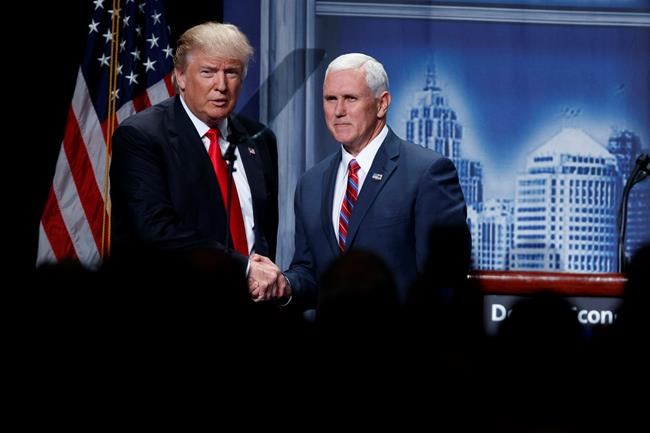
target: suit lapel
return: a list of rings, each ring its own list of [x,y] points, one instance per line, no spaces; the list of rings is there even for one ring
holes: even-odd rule
[[[250,189],[252,200],[254,221],[256,222],[254,226],[255,238],[255,248],[259,253],[264,250],[263,246],[266,241],[262,225],[256,224],[263,219],[262,210],[267,199],[267,189],[264,176],[265,170],[263,159],[260,155],[261,149],[259,149],[254,134],[252,137],[238,119],[237,120],[234,114],[229,118],[229,132],[228,141],[235,144],[239,152],[239,158],[243,166],[248,184]]]
[[[336,237],[332,224],[333,200],[336,174],[341,160],[341,152],[339,151],[332,159],[331,163],[326,171],[322,181],[321,191],[323,191],[324,198],[321,202],[321,218],[322,228],[326,237],[327,243],[330,248],[333,255],[337,256],[339,253],[338,243]]]
[[[198,135],[192,122],[182,106],[180,96],[176,96],[173,105],[173,111],[170,115],[173,120],[168,124],[173,125],[168,132],[170,146],[173,148],[179,161],[183,161],[183,165],[188,171],[188,173],[193,173],[198,169],[199,176],[205,180],[199,183],[206,186],[210,191],[210,195],[216,196],[216,203],[220,203],[223,209],[217,180],[207,152],[202,140]]]
[[[233,115],[229,119],[229,132],[228,141],[235,144],[239,152],[239,157],[244,168],[246,176],[251,192],[253,203],[254,217],[259,221],[259,215],[257,215],[259,204],[265,200],[266,196],[266,190],[264,178],[264,168],[262,159],[258,155],[261,149],[258,149],[256,141],[252,138],[238,120]]]
[[[367,174],[356,204],[352,212],[346,242],[346,248],[350,248],[358,231],[362,221],[370,209],[377,196],[389,180],[391,175],[397,167],[399,154],[399,139],[390,131],[381,146],[374,159],[370,170]]]
[[[256,221],[259,217],[257,214],[258,203],[263,202],[266,196],[266,189],[263,176],[264,170],[261,159],[257,156],[258,150],[254,141],[246,138],[242,139],[235,138],[231,136],[230,139],[234,139],[237,146],[242,164],[244,168],[250,189],[253,201],[253,208]]]

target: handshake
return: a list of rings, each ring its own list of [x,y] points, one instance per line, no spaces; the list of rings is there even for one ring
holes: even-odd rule
[[[253,301],[257,302],[275,299],[279,300],[291,296],[291,288],[287,279],[280,270],[278,266],[267,257],[255,253],[250,256],[250,266],[247,280],[248,284],[249,293]]]

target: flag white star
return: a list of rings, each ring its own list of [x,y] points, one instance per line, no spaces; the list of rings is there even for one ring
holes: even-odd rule
[[[136,50],[131,52],[130,54],[132,54],[134,58],[134,60],[140,60],[140,53],[141,53],[136,47]]]
[[[160,39],[153,34],[152,34],[151,38],[148,38],[145,40],[151,43],[151,47],[149,48],[153,48],[154,46],[158,46],[158,39]]]
[[[165,52],[165,57],[171,57],[173,54],[173,50],[174,49],[170,48],[169,44],[161,51]]]
[[[128,75],[125,77],[129,80],[129,84],[132,85],[133,83],[138,84],[137,78],[138,74],[134,74],[133,71]]]
[[[99,23],[94,21],[94,19],[92,19],[90,24],[88,26],[90,30],[89,29],[89,34],[93,33],[94,32],[98,32],[98,27]]]
[[[154,70],[155,72],[155,69],[153,65],[156,63],[156,60],[151,61],[148,57],[147,60],[143,65],[146,67],[145,72],[146,72],[150,70]]]
[[[100,66],[109,66],[109,62],[110,56],[106,56],[106,54],[102,54],[102,57],[96,59],[100,62]]]
[[[97,8],[102,8],[103,10],[103,4],[104,0],[94,0],[93,2],[95,5],[95,10],[99,9]]]
[[[107,43],[113,39],[112,34],[109,29],[106,33],[102,35],[105,39],[105,43]]]
[[[160,23],[160,18],[162,14],[161,13],[157,13],[154,9],[154,14],[152,15],[151,16],[154,22],[154,24],[156,24]]]

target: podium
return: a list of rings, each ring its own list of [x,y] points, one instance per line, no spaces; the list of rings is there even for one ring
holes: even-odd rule
[[[622,297],[627,280],[622,274],[612,273],[585,274],[581,273],[549,272],[519,271],[472,271],[468,277],[470,284],[476,285],[483,295],[483,322],[486,333],[491,336],[495,335],[501,322],[507,317],[515,303],[523,297],[530,296],[539,293],[551,293],[565,298],[571,305],[580,324],[588,328],[611,326],[615,322],[617,311],[622,301]]]

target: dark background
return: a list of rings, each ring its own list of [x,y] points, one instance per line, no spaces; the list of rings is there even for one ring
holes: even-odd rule
[[[45,2],[41,5],[26,4],[21,14],[30,24],[33,34],[7,38],[5,48],[10,48],[18,51],[18,64],[14,65],[20,77],[12,81],[23,83],[9,90],[19,93],[13,98],[17,101],[15,118],[22,122],[21,129],[29,135],[38,126],[38,139],[36,143],[31,140],[17,144],[20,157],[35,162],[25,168],[26,173],[21,173],[20,179],[30,178],[25,185],[30,189],[28,203],[18,205],[17,221],[10,222],[9,227],[18,227],[16,242],[17,246],[12,253],[17,255],[20,266],[27,270],[32,269],[35,264],[40,216],[47,197],[53,176],[78,70],[85,46],[89,20],[94,6],[91,0],[71,0],[64,2]],[[223,1],[217,0],[166,1],[166,20],[171,29],[171,41],[175,42],[180,34],[191,26],[207,21],[223,21]],[[33,48],[20,40],[40,40]],[[110,0],[104,6],[110,7]]]

